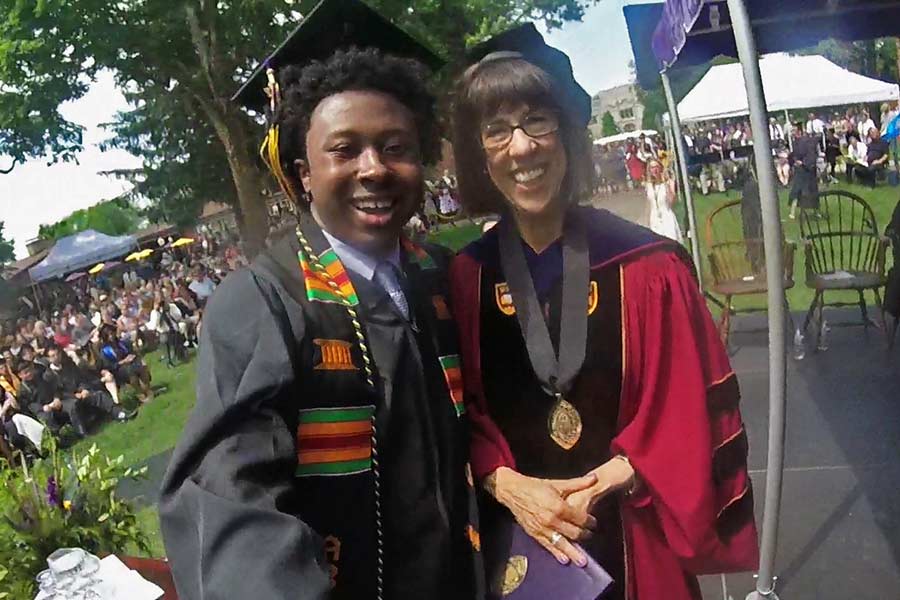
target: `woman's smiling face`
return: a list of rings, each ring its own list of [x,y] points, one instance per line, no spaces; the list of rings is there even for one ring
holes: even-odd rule
[[[493,182],[515,211],[534,216],[556,208],[558,203],[564,202],[559,193],[567,170],[567,157],[557,122],[555,128],[547,125],[546,119],[558,119],[554,112],[543,107],[532,107],[522,102],[501,107],[497,112],[482,120],[481,129],[488,172]],[[508,144],[495,147],[487,143],[493,131],[513,127]],[[541,131],[547,129],[554,129],[542,135],[529,135],[525,129]]]

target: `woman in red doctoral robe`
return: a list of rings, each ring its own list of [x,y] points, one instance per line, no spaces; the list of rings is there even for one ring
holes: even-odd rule
[[[489,495],[482,508],[482,540],[488,546],[492,520],[510,516],[561,563],[585,564],[584,551],[611,574],[616,583],[599,598],[637,600],[692,600],[700,597],[696,575],[757,569],[758,551],[751,486],[747,470],[747,440],[738,406],[739,387],[693,274],[692,265],[680,245],[605,212],[576,206],[591,193],[587,126],[591,99],[575,81],[566,55],[546,45],[532,25],[498,35],[473,51],[474,64],[461,76],[454,114],[454,144],[462,204],[472,213],[500,212],[502,222],[461,252],[451,267],[453,306],[460,332],[467,411],[473,428],[472,463],[474,475]]]

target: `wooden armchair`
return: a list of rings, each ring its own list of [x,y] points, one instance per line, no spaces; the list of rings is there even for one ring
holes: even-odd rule
[[[872,289],[884,324],[885,316],[879,289],[887,283],[885,271],[885,255],[889,240],[880,233],[871,207],[860,197],[849,192],[837,190],[822,192],[818,195],[819,207],[817,211],[809,209],[800,211],[800,224],[806,260],[806,285],[816,291],[803,327],[805,333],[814,314],[818,321],[817,348],[821,340],[824,307],[859,306],[862,318],[862,325],[867,328],[872,322],[868,315],[864,291]],[[825,293],[838,290],[857,291],[858,302],[825,302]]]
[[[767,294],[765,255],[760,221],[754,220],[752,215],[743,215],[741,200],[734,200],[716,208],[708,217],[706,223],[706,242],[711,280],[710,292],[724,296],[724,304],[719,324],[719,330],[723,343],[727,344],[730,330],[731,317],[739,313],[764,311],[764,308],[752,309],[735,309],[732,303],[733,296]],[[784,242],[784,284],[786,289],[794,287],[793,270],[795,243]]]

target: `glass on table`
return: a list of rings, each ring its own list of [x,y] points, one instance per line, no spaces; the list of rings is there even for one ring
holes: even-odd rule
[[[54,583],[54,592],[57,596],[51,596],[47,598],[65,598],[69,600],[100,600],[101,596],[93,590],[98,581],[95,577],[100,567],[100,562],[97,557],[79,548],[62,548],[51,554],[47,559],[49,570]]]
[[[35,580],[38,585],[38,595],[36,596],[36,600],[54,600],[58,597],[56,596],[58,590],[55,577],[50,569],[45,569],[36,576]]]

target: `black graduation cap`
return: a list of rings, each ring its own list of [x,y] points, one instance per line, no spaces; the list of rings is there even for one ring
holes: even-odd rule
[[[591,120],[591,97],[575,79],[569,57],[563,52],[547,44],[533,23],[527,23],[497,35],[490,39],[475,46],[469,53],[471,64],[486,59],[518,56],[547,72],[558,85],[558,90],[562,96],[559,100],[563,108],[578,119],[578,124],[586,127]]]
[[[260,112],[268,102],[264,89],[267,84],[267,69],[271,67],[276,70],[287,66],[307,63],[328,58],[337,50],[354,46],[358,48],[375,47],[386,53],[402,57],[415,59],[435,71],[443,67],[443,60],[415,39],[359,0],[321,0],[271,55],[257,67],[249,79],[232,98],[247,108]]]

